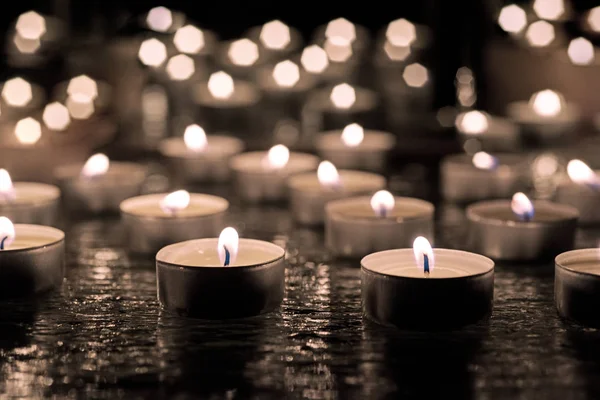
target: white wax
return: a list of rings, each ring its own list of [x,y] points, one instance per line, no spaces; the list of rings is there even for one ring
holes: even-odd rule
[[[361,171],[349,170],[339,170],[340,182],[339,188],[324,187],[319,181],[316,173],[310,173],[298,175],[290,178],[289,182],[289,186],[294,189],[298,190],[316,192],[323,192],[325,193],[338,191],[342,193],[365,192],[372,190],[375,191],[385,186],[385,178],[380,175]]]
[[[5,206],[9,206],[14,205],[18,206],[27,205],[34,205],[47,203],[55,200],[60,197],[60,191],[58,187],[52,185],[29,182],[16,182],[13,183],[15,198],[9,201],[5,200],[0,194],[0,211]]]
[[[336,130],[332,131],[323,132],[317,139],[316,147],[321,150],[329,150],[353,152],[383,151],[390,150],[395,144],[395,137],[391,134],[387,132],[374,130],[364,130],[364,136],[363,140],[359,145],[351,147],[345,144],[342,139],[342,130]]]
[[[212,95],[208,88],[207,82],[201,83],[192,88],[195,102],[203,106],[219,108],[236,108],[247,107],[256,104],[260,99],[260,92],[253,83],[238,80],[234,80],[234,90],[230,97],[223,99],[215,97]]]
[[[64,233],[57,229],[50,227],[38,225],[19,224],[15,224],[15,238],[13,242],[3,250],[0,250],[0,254],[4,251],[8,252],[18,250],[34,249],[42,246],[46,246],[60,241],[64,239]]]
[[[224,212],[228,209],[229,203],[225,199],[215,196],[193,193],[190,194],[190,204],[185,209],[179,210],[174,213],[167,213],[160,207],[160,203],[168,193],[162,193],[133,197],[122,202],[120,208],[122,212],[143,217],[149,217],[172,218],[172,219],[198,217],[212,215]]]
[[[167,157],[190,158],[199,158],[215,159],[227,157],[241,152],[244,147],[244,143],[240,140],[233,137],[221,135],[207,135],[207,147],[200,151],[195,151],[188,148],[185,143],[184,139],[179,137],[166,139],[161,142],[159,146],[160,152]]]
[[[247,152],[233,157],[231,161],[231,168],[238,171],[243,171],[258,174],[270,175],[275,173],[290,175],[296,173],[308,171],[313,171],[317,169],[319,161],[317,157],[309,154],[294,152],[290,152],[290,156],[288,162],[284,167],[277,169],[269,168],[267,160],[267,152]]]

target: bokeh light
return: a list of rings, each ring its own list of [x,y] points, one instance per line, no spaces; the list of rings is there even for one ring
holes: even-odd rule
[[[425,67],[418,63],[413,64],[409,65],[404,69],[403,78],[408,86],[417,88],[425,85],[429,79],[429,75],[428,71]]]
[[[386,37],[389,42],[395,46],[403,47],[407,47],[411,45],[417,38],[416,33],[416,29],[414,25],[409,21],[403,18],[390,22],[386,31]]]
[[[561,95],[554,91],[550,90],[543,90],[536,93],[531,97],[530,102],[534,111],[540,116],[549,117],[556,116],[561,112],[562,108],[563,101]]]
[[[309,72],[317,74],[322,72],[328,67],[329,63],[327,54],[324,49],[323,49],[317,45],[310,45],[303,50],[301,57],[301,63],[305,70]]]
[[[250,66],[256,63],[259,57],[259,53],[258,46],[252,41],[248,39],[240,39],[231,43],[229,47],[228,54],[229,58],[235,65],[242,66]]]
[[[600,6],[591,9],[588,14],[587,19],[588,24],[593,31],[596,32],[600,32]]]
[[[549,23],[545,21],[538,21],[531,24],[528,28],[526,33],[526,37],[531,46],[536,47],[545,47],[549,45],[555,38],[555,34],[554,27]]]
[[[503,7],[499,15],[498,22],[499,25],[504,31],[512,33],[518,33],[522,31],[526,27],[527,23],[527,17],[525,11],[520,7],[513,4]]]
[[[149,11],[147,17],[146,22],[149,28],[155,31],[160,32],[166,32],[170,29],[173,24],[173,15],[171,11],[167,8],[163,7],[155,7]]]
[[[291,40],[291,36],[289,27],[278,19],[264,24],[261,30],[259,39],[266,48],[274,50],[281,50],[288,46]]]
[[[163,64],[167,58],[167,50],[165,45],[157,39],[154,38],[145,40],[141,45],[138,54],[140,60],[143,64],[148,66],[157,67]]]
[[[197,54],[203,49],[205,45],[205,41],[203,32],[198,28],[189,24],[178,29],[175,34],[173,40],[174,44],[178,51],[188,54]]]
[[[17,33],[22,37],[26,39],[34,40],[38,40],[45,34],[47,30],[45,18],[41,15],[34,11],[30,11],[20,15],[17,20],[15,27]]]
[[[565,13],[565,9],[564,0],[535,0],[533,4],[533,8],[536,14],[539,18],[552,21],[557,20]]]
[[[338,85],[334,87],[330,95],[330,99],[334,105],[338,108],[343,109],[348,109],[352,107],[356,101],[356,96],[355,89],[348,84],[344,83]]]
[[[40,140],[42,131],[41,130],[41,126],[39,122],[33,118],[29,117],[16,122],[15,130],[15,134],[19,142],[26,145],[32,145],[36,143]]]
[[[195,71],[195,67],[194,60],[188,56],[183,54],[175,56],[171,58],[167,64],[166,70],[170,78],[174,80],[180,81],[189,79],[193,75]]]
[[[571,41],[568,47],[568,55],[572,63],[578,65],[588,65],[592,63],[595,56],[595,52],[593,44],[588,40],[582,37],[579,37]]]
[[[81,75],[71,79],[68,85],[67,90],[67,94],[70,96],[74,96],[79,95],[87,97],[91,101],[95,100],[98,96],[98,88],[97,84],[95,80],[86,75]]]
[[[71,121],[69,111],[66,106],[58,102],[54,102],[47,105],[44,110],[42,118],[46,126],[50,129],[57,131],[63,131],[67,128]]]
[[[225,99],[230,98],[234,91],[234,81],[230,75],[223,71],[213,73],[209,78],[208,83],[208,88],[213,97],[220,99]]]
[[[2,97],[6,103],[12,106],[18,107],[22,107],[26,105],[31,102],[33,95],[31,84],[23,79],[19,77],[6,81],[3,87],[2,92]]]
[[[337,45],[342,46],[347,46],[352,44],[356,39],[356,29],[354,24],[348,20],[344,18],[338,18],[329,22],[326,28],[325,32],[325,36],[328,40]]]
[[[291,61],[287,60],[277,63],[273,70],[273,77],[276,82],[279,86],[286,87],[293,87],[298,82],[300,78],[300,74],[298,65]]]

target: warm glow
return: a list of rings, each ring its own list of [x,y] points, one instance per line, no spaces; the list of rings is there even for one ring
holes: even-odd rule
[[[278,20],[274,20],[263,25],[259,38],[262,43],[266,48],[274,50],[281,50],[285,48],[290,43],[291,39],[290,30],[288,26],[282,22]]]
[[[396,46],[386,40],[383,47],[384,50],[389,59],[393,61],[404,61],[411,53],[411,48],[409,47]]]
[[[334,87],[330,95],[330,99],[334,105],[338,108],[343,109],[348,109],[352,107],[356,101],[356,96],[355,89],[348,84],[344,83],[338,85]]]
[[[28,104],[32,100],[33,96],[32,88],[30,83],[19,77],[6,81],[3,87],[2,92],[2,97],[6,102],[8,104],[15,107],[22,107]]]
[[[228,99],[233,94],[234,90],[234,82],[231,76],[225,72],[221,71],[212,73],[208,81],[208,88],[212,96],[219,99]]]
[[[28,39],[21,36],[20,34],[16,33],[13,38],[14,45],[21,53],[26,54],[32,54],[36,52],[40,48],[41,44],[40,39]]]
[[[472,163],[476,168],[484,170],[493,170],[498,166],[498,162],[497,158],[485,152],[480,151],[475,154],[472,159]]]
[[[527,24],[527,17],[525,12],[522,8],[514,4],[503,7],[499,15],[498,23],[503,30],[507,32],[514,33],[518,33],[522,31]]]
[[[273,77],[275,81],[279,86],[286,87],[293,87],[298,82],[300,78],[300,74],[299,67],[292,61],[287,60],[278,63],[273,70]]]
[[[33,118],[29,117],[19,121],[15,127],[15,134],[18,140],[21,144],[28,145],[32,145],[36,143],[40,140],[42,132],[40,123]]]
[[[15,193],[13,184],[10,175],[6,169],[0,169],[0,201],[4,200],[5,201],[10,201],[14,200],[16,195]]]
[[[595,56],[595,52],[593,44],[582,36],[571,41],[568,47],[568,55],[573,64],[580,65],[588,65],[592,63]]]
[[[178,29],[175,34],[173,40],[174,44],[178,51],[188,54],[196,54],[200,52],[205,44],[204,35],[202,31],[198,28],[189,24]]]
[[[180,211],[184,210],[189,206],[190,202],[190,193],[184,190],[180,190],[171,193],[165,196],[160,202],[160,208],[167,214],[173,215]]]
[[[371,198],[370,204],[375,214],[381,217],[385,217],[394,209],[395,205],[395,199],[393,195],[389,192],[385,190],[377,191]]]
[[[71,121],[68,109],[62,104],[58,102],[54,102],[47,105],[44,110],[42,118],[45,124],[49,129],[57,131],[63,131],[67,128]]]
[[[84,120],[90,118],[95,111],[95,107],[93,102],[87,96],[78,94],[73,96],[68,97],[66,101],[66,106],[72,118],[80,120]]]
[[[324,45],[324,49],[329,59],[334,62],[344,62],[348,60],[352,56],[353,52],[352,50],[352,46],[348,44],[337,44],[327,39]]]
[[[534,215],[534,208],[532,203],[528,197],[522,192],[518,192],[513,195],[511,203],[511,208],[513,212],[520,220],[524,221],[528,221],[532,219]]]
[[[258,46],[252,41],[248,39],[242,39],[234,41],[230,44],[229,48],[228,55],[230,59],[235,65],[242,66],[251,66],[257,61],[259,57],[259,53]]]
[[[226,227],[221,233],[218,240],[217,250],[221,264],[224,266],[228,266],[234,264],[236,260],[238,252],[239,246],[239,237],[238,233],[235,229],[231,227]]]
[[[574,159],[569,162],[567,166],[567,172],[570,179],[575,183],[596,186],[600,185],[600,179],[598,176],[587,164],[580,160]]]
[[[203,128],[195,124],[187,127],[184,134],[184,142],[187,148],[195,152],[201,152],[205,150],[208,144],[206,134]]]
[[[166,32],[170,29],[173,24],[173,17],[172,12],[168,9],[164,7],[155,7],[149,11],[147,17],[146,22],[149,28],[155,31],[160,32]]]
[[[403,73],[403,77],[405,81],[408,86],[417,88],[423,86],[427,83],[428,79],[428,71],[425,67],[417,63],[409,65],[405,68]]]
[[[171,58],[167,64],[166,70],[170,78],[173,80],[181,81],[189,79],[193,75],[195,71],[195,67],[194,60],[188,56],[183,54],[175,56]]]
[[[92,177],[104,175],[108,172],[110,165],[109,159],[105,154],[97,153],[89,158],[83,167],[81,171],[81,175],[85,177]]]
[[[364,138],[364,131],[363,127],[358,124],[355,123],[348,125],[343,129],[341,137],[342,141],[346,146],[351,147],[355,147],[359,145],[363,142]]]
[[[0,219],[0,250],[7,249],[13,242],[15,238],[15,228],[12,222],[7,218],[2,216]]]
[[[98,87],[96,81],[89,77],[85,75],[81,75],[70,80],[67,89],[67,94],[70,96],[83,96],[87,97],[91,101],[95,100],[98,96]]]
[[[403,18],[395,20],[389,23],[386,33],[386,37],[389,42],[395,46],[403,47],[407,47],[411,45],[416,39],[416,30],[414,24]]]
[[[33,40],[39,40],[46,32],[46,22],[44,17],[34,11],[30,11],[20,15],[17,20],[15,28],[17,33],[22,37],[26,39]]]
[[[138,54],[139,59],[144,65],[148,66],[157,67],[163,64],[167,57],[167,50],[165,45],[160,41],[154,38],[145,40],[141,45]]]
[[[558,93],[551,90],[544,90],[534,94],[531,99],[530,102],[536,114],[546,117],[550,117],[558,115],[562,109],[562,101],[561,97]]]
[[[331,162],[327,161],[322,161],[318,167],[317,174],[318,180],[322,187],[329,188],[335,188],[339,187],[341,183],[339,174],[335,166]]]
[[[554,27],[549,23],[545,21],[538,21],[531,24],[527,30],[526,37],[530,45],[534,47],[545,47],[549,45],[555,38],[555,34]]]
[[[355,41],[356,37],[356,29],[353,23],[344,18],[339,18],[329,22],[326,28],[325,33],[325,37],[330,41],[338,45],[351,45]]]
[[[267,169],[280,169],[284,167],[288,164],[290,156],[289,149],[285,146],[280,144],[274,146],[269,150],[265,159],[264,164]]]
[[[459,115],[456,121],[456,125],[461,132],[465,134],[474,135],[478,135],[483,133],[487,131],[489,127],[489,121],[487,115],[479,111],[474,110]]]
[[[539,18],[547,20],[557,20],[565,13],[565,9],[564,0],[535,0],[533,6],[534,11]]]
[[[554,154],[542,154],[536,158],[533,164],[533,168],[536,174],[543,177],[549,177],[555,174],[558,170],[559,166],[559,162],[557,158]]]
[[[597,6],[589,11],[587,18],[587,21],[591,29],[595,32],[600,32],[600,6]]]
[[[317,45],[312,45],[305,48],[302,53],[301,58],[301,63],[305,70],[312,73],[321,73],[328,67],[329,63],[327,54],[324,49],[323,49]]]
[[[429,274],[434,268],[434,255],[432,247],[430,243],[425,237],[419,236],[414,240],[413,245],[413,249],[416,263],[418,268],[424,272],[425,274]]]

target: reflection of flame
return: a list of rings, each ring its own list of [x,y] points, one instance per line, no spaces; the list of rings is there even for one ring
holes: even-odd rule
[[[254,64],[258,60],[259,56],[258,46],[254,42],[246,38],[237,40],[231,43],[229,47],[228,55],[230,59],[235,65],[248,67]]]
[[[435,262],[434,261],[434,255],[432,247],[430,243],[425,237],[419,236],[414,240],[413,245],[413,249],[416,263],[418,268],[424,271],[425,275],[429,273],[433,270]]]
[[[231,76],[221,70],[212,74],[209,79],[208,84],[208,88],[212,96],[218,99],[226,99],[230,98],[234,91],[234,82]]]
[[[517,5],[514,4],[503,7],[499,15],[498,23],[503,30],[507,32],[514,33],[518,33],[522,31],[527,24],[527,17],[525,11]]]
[[[356,96],[355,89],[348,84],[344,83],[338,85],[334,87],[330,95],[330,99],[334,105],[338,108],[343,109],[348,109],[352,107],[356,101]]]
[[[593,187],[600,187],[600,179],[598,176],[587,164],[580,160],[576,159],[569,161],[567,167],[567,172],[569,177],[572,181],[576,183],[585,185],[589,185]]]
[[[274,20],[263,25],[259,38],[260,40],[266,48],[274,50],[282,50],[290,43],[291,39],[290,30],[288,26],[282,22],[278,20]]]
[[[376,215],[383,217],[387,216],[388,213],[394,209],[395,205],[395,200],[393,195],[389,192],[385,190],[380,190],[373,195],[370,202],[372,208]]]
[[[33,54],[38,51],[41,46],[41,41],[38,39],[29,39],[23,38],[20,34],[16,33],[13,38],[14,45],[21,53],[26,54]]]
[[[327,161],[322,161],[319,165],[317,172],[318,181],[323,187],[327,188],[334,189],[339,187],[341,183],[339,174],[335,166],[331,162]]]
[[[456,122],[457,128],[463,133],[471,135],[478,135],[483,133],[487,131],[489,127],[489,124],[487,115],[479,111],[473,110],[460,115],[457,117]]]
[[[355,123],[348,125],[343,129],[341,138],[344,144],[349,147],[355,147],[359,145],[363,142],[364,138],[364,129],[358,124]]]
[[[239,246],[239,237],[238,233],[235,229],[231,227],[226,227],[221,233],[218,240],[217,250],[221,264],[225,266],[233,265],[237,257]]]
[[[97,176],[104,175],[108,172],[110,166],[110,162],[108,157],[103,154],[99,153],[90,157],[85,164],[82,169],[81,174],[86,177],[93,177]]]
[[[6,249],[14,241],[15,237],[15,228],[12,222],[7,218],[2,216],[0,219],[0,250]]]
[[[513,212],[520,220],[525,221],[529,221],[533,218],[534,214],[534,207],[531,201],[523,192],[518,192],[513,195],[511,203],[511,208]]]
[[[201,51],[205,44],[204,35],[202,31],[198,28],[192,25],[187,25],[178,29],[174,35],[173,40],[174,44],[178,51],[188,54],[197,54]]]
[[[201,152],[205,150],[207,146],[207,137],[205,132],[203,128],[195,124],[187,127],[184,134],[184,142],[187,148],[195,152]]]
[[[6,169],[0,169],[0,200],[11,201],[15,199],[16,195],[12,181],[10,175]]]
[[[15,127],[15,134],[18,140],[21,144],[28,145],[32,145],[36,143],[40,140],[42,132],[41,131],[41,126],[39,122],[32,118],[28,117],[19,121]]]
[[[536,114],[546,117],[550,117],[558,115],[562,109],[562,101],[561,97],[558,93],[551,90],[544,90],[534,94],[531,99],[530,102]]]
[[[170,214],[174,214],[179,211],[186,209],[190,203],[190,193],[184,190],[180,190],[171,193],[165,196],[160,202],[160,207],[165,213]]]
[[[84,120],[90,118],[93,114],[95,110],[94,102],[89,99],[86,95],[77,94],[68,97],[66,101],[66,106],[72,118],[80,120]]]
[[[277,63],[273,70],[273,77],[275,81],[279,86],[286,87],[293,87],[299,81],[300,77],[299,68],[294,62],[287,60]]]
[[[274,146],[269,150],[265,159],[265,164],[266,168],[271,169],[280,169],[284,167],[288,164],[290,156],[289,149],[285,146],[280,144]]]
[[[497,158],[485,152],[478,152],[472,157],[472,162],[475,167],[479,169],[486,170],[493,170],[498,166],[498,162]]]
[[[327,54],[324,49],[316,45],[312,45],[305,48],[302,53],[301,58],[301,62],[305,70],[309,72],[317,74],[322,72],[328,67],[329,63]]]

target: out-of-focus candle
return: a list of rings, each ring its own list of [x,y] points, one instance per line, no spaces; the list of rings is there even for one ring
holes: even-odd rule
[[[579,220],[580,224],[596,224],[600,222],[600,210],[598,206],[600,199],[600,177],[597,171],[592,170],[587,164],[580,160],[575,159],[570,161],[567,166],[567,176],[563,177],[556,190],[556,195],[555,199],[558,203],[570,205],[578,209],[580,216]]]
[[[486,151],[509,151],[520,147],[520,133],[518,127],[513,123],[503,118],[492,116],[484,112],[476,110],[473,110],[461,113],[456,117],[455,125],[463,140],[467,141],[472,139],[476,139]]]

